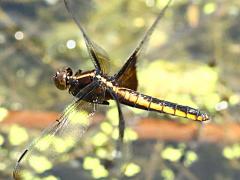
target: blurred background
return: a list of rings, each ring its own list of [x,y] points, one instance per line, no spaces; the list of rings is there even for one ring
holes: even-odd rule
[[[211,122],[202,124],[188,120],[151,112],[147,112],[122,106],[125,118],[127,122],[126,139],[127,151],[123,153],[125,158],[118,159],[113,157],[117,135],[117,127],[118,117],[115,103],[111,102],[109,107],[100,107],[95,116],[92,124],[82,139],[70,149],[63,149],[64,154],[68,154],[62,161],[54,160],[48,158],[50,152],[43,152],[26,163],[25,179],[119,179],[113,174],[118,174],[124,168],[122,179],[162,179],[166,180],[181,179],[214,179],[218,180],[227,179],[240,179],[240,80],[240,0],[175,0],[171,4],[155,31],[144,53],[138,63],[138,71],[139,91],[152,96],[203,110],[209,113],[211,117]],[[39,136],[41,131],[57,118],[59,114],[73,100],[68,92],[60,91],[54,86],[52,78],[57,69],[63,66],[68,66],[74,69],[91,70],[93,66],[88,54],[80,31],[67,12],[62,0],[0,0],[0,130],[0,179],[11,179],[12,171],[21,152],[34,138]],[[71,6],[75,15],[84,27],[91,38],[108,52],[110,59],[111,75],[117,72],[134,49],[147,29],[167,2],[166,0],[123,0],[119,1],[95,0],[71,0]],[[62,147],[61,141],[58,146]]]

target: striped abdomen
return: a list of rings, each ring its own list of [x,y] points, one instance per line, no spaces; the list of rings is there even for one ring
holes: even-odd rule
[[[204,121],[209,120],[209,118],[207,114],[199,111],[199,110],[186,106],[180,105],[170,102],[162,100],[149,96],[139,93],[130,89],[124,88],[119,88],[117,87],[113,89],[117,94],[119,98],[121,103],[134,107],[151,111],[155,111],[172,115],[186,118],[199,121]]]

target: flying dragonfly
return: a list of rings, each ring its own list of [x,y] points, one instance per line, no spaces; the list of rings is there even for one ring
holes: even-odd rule
[[[171,2],[171,0],[169,0],[145,34],[137,46],[121,68],[115,75],[109,77],[109,64],[110,60],[108,55],[102,48],[92,41],[72,11],[68,1],[64,0],[65,5],[68,12],[79,28],[83,36],[86,46],[95,69],[88,71],[79,70],[74,74],[70,67],[65,67],[57,71],[53,79],[57,88],[61,90],[68,90],[74,97],[73,102],[69,105],[67,107],[56,121],[43,131],[41,135],[30,144],[23,152],[20,156],[13,171],[13,177],[16,179],[21,179],[21,173],[27,157],[31,159],[31,154],[38,152],[49,151],[52,157],[54,157],[60,153],[56,148],[44,148],[41,146],[42,142],[47,142],[50,144],[54,144],[54,137],[67,138],[77,142],[87,129],[96,110],[96,105],[108,105],[110,100],[116,101],[118,112],[119,123],[118,127],[119,131],[119,142],[123,142],[125,126],[124,117],[121,108],[121,104],[149,111],[154,111],[180,117],[202,122],[209,120],[209,116],[205,113],[197,109],[167,101],[143,94],[137,91],[138,81],[136,71],[136,64],[142,51],[144,46],[148,41],[154,30]],[[88,120],[83,120],[83,118]]]

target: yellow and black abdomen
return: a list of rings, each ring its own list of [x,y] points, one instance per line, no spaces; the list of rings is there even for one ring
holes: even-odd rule
[[[172,115],[186,118],[199,121],[204,121],[209,120],[209,118],[207,114],[202,112],[197,109],[192,108],[187,106],[185,106],[170,102],[158,99],[150,96],[144,95],[138,92],[125,88],[117,88],[116,86],[115,91],[118,94],[120,102],[127,105],[138,108],[151,111],[156,111],[162,113],[170,114]]]

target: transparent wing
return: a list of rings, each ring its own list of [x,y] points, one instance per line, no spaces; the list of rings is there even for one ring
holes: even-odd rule
[[[92,96],[92,93],[96,87],[91,85],[92,90],[90,90],[87,94],[83,94],[80,98],[73,101],[64,111],[58,119],[42,132],[42,134],[29,145],[23,152],[17,162],[14,170],[13,175],[14,179],[26,179],[24,172],[24,168],[28,169],[32,169],[33,172],[40,173],[44,172],[46,170],[51,169],[52,165],[51,162],[55,159],[59,159],[64,154],[66,158],[66,152],[71,151],[87,129],[90,124],[95,111],[96,104],[87,102],[82,99]],[[36,168],[36,166],[42,166],[42,168]]]
[[[110,71],[110,60],[109,56],[105,50],[98,45],[96,43],[92,42],[92,47],[94,50],[97,57],[97,59],[99,63],[101,71],[105,74],[108,74]]]
[[[136,69],[136,64],[138,60],[144,51],[144,49],[156,27],[161,19],[164,15],[166,10],[171,2],[171,0],[168,0],[167,4],[165,6],[161,11],[149,29],[148,29],[136,48],[135,49],[128,59],[124,65],[120,70],[115,76],[115,77],[118,81],[123,87],[128,87],[134,90],[137,86]]]
[[[75,15],[73,14],[72,9],[68,0],[64,0],[65,5],[68,11],[68,12],[71,16],[79,28],[82,34],[86,44],[89,54],[96,69],[104,73],[105,74],[109,73],[109,64],[110,60],[108,55],[105,50],[98,45],[92,41],[86,33],[84,29],[79,22]]]

